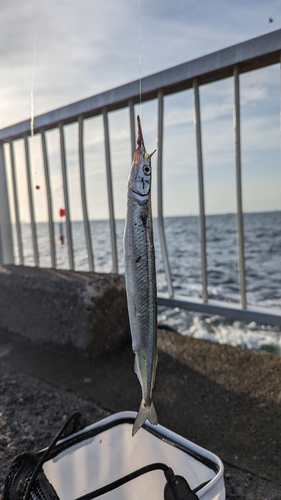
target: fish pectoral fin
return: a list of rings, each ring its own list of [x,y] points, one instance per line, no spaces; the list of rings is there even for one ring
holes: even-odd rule
[[[152,401],[150,406],[145,406],[144,402],[142,401],[140,406],[139,411],[134,423],[132,430],[132,436],[136,435],[135,434],[145,422],[147,419],[154,425],[158,424],[158,420],[154,405]]]

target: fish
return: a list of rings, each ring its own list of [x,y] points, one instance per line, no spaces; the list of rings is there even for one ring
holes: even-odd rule
[[[137,137],[137,144],[128,180],[127,195],[127,210],[123,241],[125,261],[125,277],[129,319],[132,341],[132,349],[135,355],[134,368],[141,386],[142,398],[138,413],[132,428],[132,436],[138,431],[147,419],[153,424],[157,425],[158,421],[152,398],[152,394],[155,381],[157,362],[157,296],[154,241],[153,240],[153,227],[151,203],[151,158],[154,153],[148,154],[145,148],[140,119],[137,115],[138,132]]]

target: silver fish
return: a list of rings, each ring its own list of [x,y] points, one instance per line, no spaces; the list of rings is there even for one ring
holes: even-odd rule
[[[144,143],[139,115],[137,118],[138,128],[137,147],[135,151],[131,170],[128,181],[128,190],[127,213],[124,236],[125,272],[127,299],[133,351],[135,355],[135,365],[134,369],[138,377],[142,390],[142,399],[138,414],[133,426],[132,435],[136,433],[147,419],[153,424],[157,424],[158,420],[152,399],[152,393],[155,380],[157,361],[157,303],[155,257],[153,238],[153,229],[151,203],[151,156],[147,152]]]

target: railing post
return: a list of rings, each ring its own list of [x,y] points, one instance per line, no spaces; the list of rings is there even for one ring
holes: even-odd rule
[[[23,248],[21,232],[20,212],[19,210],[18,197],[17,182],[15,169],[15,165],[13,145],[13,141],[11,140],[9,141],[10,155],[11,169],[12,179],[12,183],[14,202],[15,219],[16,227],[17,242],[18,246],[19,260],[20,265],[23,265],[24,261],[23,252]]]
[[[90,272],[95,270],[92,244],[91,231],[89,221],[87,204],[86,191],[85,176],[84,153],[84,133],[83,116],[80,115],[78,119],[79,129],[78,133],[79,155],[80,184],[81,192],[81,196],[83,215],[84,226],[86,242],[88,256],[89,266]]]
[[[200,236],[201,258],[201,267],[202,289],[202,297],[203,303],[207,303],[208,299],[207,282],[207,266],[206,243],[205,211],[204,188],[203,163],[202,142],[201,125],[200,104],[199,87],[197,78],[195,78],[193,82],[194,94],[194,120],[196,136],[197,152],[198,181],[199,193],[199,232]]]
[[[90,271],[94,271],[94,261],[93,256],[91,234],[87,208],[86,193],[85,179],[84,156],[84,145],[83,143],[84,139],[83,116],[80,115],[78,119],[79,129],[79,157],[80,177],[81,197],[83,214],[84,226],[86,242],[88,256],[89,268]]]
[[[136,148],[136,143],[135,124],[135,117],[134,104],[132,99],[130,99],[129,102],[129,107],[130,121],[131,141],[131,156],[133,160],[135,150]]]
[[[236,183],[237,205],[237,229],[238,245],[239,267],[240,294],[241,300],[241,305],[244,309],[247,306],[246,291],[245,268],[244,247],[243,211],[242,204],[242,187],[241,164],[241,146],[240,123],[240,97],[239,74],[239,70],[238,65],[234,65],[234,106],[233,117],[234,139],[235,150],[236,170]]]
[[[164,104],[164,100],[163,91],[159,89],[158,96],[158,133],[157,156],[157,189],[158,211],[158,219],[159,237],[164,267],[168,293],[169,297],[173,297],[173,289],[168,254],[165,236],[164,224],[163,211],[163,126]]]
[[[113,272],[118,273],[118,261],[117,252],[116,233],[115,223],[114,208],[113,193],[112,174],[111,161],[110,152],[110,144],[109,135],[108,118],[107,111],[104,107],[102,111],[103,117],[104,130],[105,152],[106,166],[107,180],[108,198],[109,208],[110,224],[111,240],[112,254],[113,268]]]
[[[64,132],[63,125],[61,122],[59,125],[60,145],[62,174],[65,209],[67,240],[68,248],[69,266],[70,270],[74,270],[74,259],[73,248],[72,233],[70,217],[70,211],[68,191],[68,187],[66,167],[65,143],[64,138]]]
[[[9,203],[8,194],[6,174],[4,152],[3,144],[1,142],[0,147],[0,265],[7,264],[14,264],[14,257],[13,244],[11,223]]]
[[[55,240],[54,237],[53,210],[52,209],[52,202],[50,182],[49,171],[48,159],[46,143],[46,139],[44,130],[42,130],[41,133],[42,149],[45,179],[47,198],[48,219],[49,229],[50,242],[51,262],[51,267],[54,268],[56,267]]]
[[[35,267],[39,267],[39,258],[37,240],[37,234],[34,213],[34,209],[32,189],[31,180],[30,166],[29,149],[28,140],[28,136],[26,133],[24,136],[25,162],[26,162],[26,171],[28,191],[29,206],[31,226],[32,236],[33,250]]]

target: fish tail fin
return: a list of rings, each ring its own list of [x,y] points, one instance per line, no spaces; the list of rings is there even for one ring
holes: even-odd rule
[[[152,401],[150,406],[146,406],[143,401],[142,401],[136,418],[132,429],[132,435],[133,437],[147,419],[153,424],[156,425],[158,422],[157,414],[156,413],[153,402]]]

